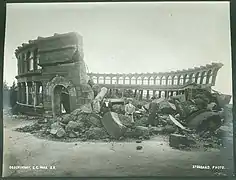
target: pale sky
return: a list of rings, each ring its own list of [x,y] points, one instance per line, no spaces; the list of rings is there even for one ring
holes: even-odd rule
[[[88,66],[89,72],[96,72],[103,73],[162,72],[185,69],[203,65],[213,62],[220,62],[224,64],[218,73],[215,89],[223,93],[232,94],[232,81],[231,58],[230,35],[230,15],[228,2],[215,3],[211,2],[207,3],[160,3],[155,2],[151,3],[74,3],[30,4],[24,3],[7,5],[6,26],[6,33],[4,61],[4,78],[8,83],[12,84],[17,73],[17,62],[14,55],[15,49],[23,43],[41,36],[46,37],[58,33],[77,32],[83,36],[84,46],[85,62]]]

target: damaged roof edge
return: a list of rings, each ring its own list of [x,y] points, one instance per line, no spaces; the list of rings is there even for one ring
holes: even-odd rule
[[[137,75],[141,76],[150,75],[162,75],[175,74],[175,75],[177,74],[190,72],[194,71],[198,71],[202,69],[209,69],[214,68],[214,65],[218,70],[223,66],[225,66],[221,63],[211,63],[213,64],[208,64],[204,66],[191,68],[192,69],[180,70],[173,71],[167,72],[160,72],[156,73],[158,72],[150,73],[121,73],[118,74],[114,73],[88,73],[88,75],[93,76],[93,75],[96,76],[105,76],[107,75],[114,76],[112,75],[117,76],[117,75],[124,76],[132,76]]]
[[[32,46],[37,44],[38,42],[46,40],[50,40],[55,39],[60,37],[73,36],[77,37],[77,39],[81,42],[79,43],[83,43],[82,35],[78,34],[80,33],[74,32],[67,32],[69,33],[57,34],[59,33],[54,33],[54,35],[52,36],[46,37],[42,37],[38,36],[37,39],[27,41],[29,42],[27,43],[22,43],[22,46],[18,46],[16,50],[15,51],[15,55],[16,55],[20,52]]]

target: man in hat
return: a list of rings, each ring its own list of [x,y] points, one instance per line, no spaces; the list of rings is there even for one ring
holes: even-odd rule
[[[125,105],[125,115],[130,116],[131,117],[131,121],[134,122],[134,120],[133,115],[135,111],[135,107],[132,103],[132,99],[130,97],[128,100],[128,104]]]

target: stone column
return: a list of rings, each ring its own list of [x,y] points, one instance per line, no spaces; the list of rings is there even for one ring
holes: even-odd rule
[[[97,77],[97,83],[95,84],[99,84],[99,77]]]
[[[157,96],[156,95],[156,90],[153,90],[153,97]]]
[[[146,97],[148,100],[150,96],[149,95],[149,90],[147,90],[147,94]]]
[[[103,84],[107,84],[105,82],[106,77],[103,77]]]
[[[37,82],[33,82],[32,87],[33,85],[33,91],[34,89],[33,94],[34,108],[36,106],[38,102],[37,103],[38,97],[37,99],[38,95],[38,83]]]
[[[139,94],[138,99],[141,100],[143,95],[142,90],[139,90]]]
[[[28,106],[29,102],[29,91],[28,82],[25,83],[26,89],[26,103]]]
[[[161,98],[161,92],[163,91],[159,91],[159,93],[158,97]]]
[[[17,102],[21,102],[20,101],[21,87],[19,82],[17,85],[18,86],[17,97]]]
[[[203,84],[203,80],[205,75],[205,73],[200,73],[200,84]]]
[[[168,91],[165,91],[165,98],[168,98]]]
[[[135,89],[134,93],[134,97],[138,96],[137,95],[137,89]]]

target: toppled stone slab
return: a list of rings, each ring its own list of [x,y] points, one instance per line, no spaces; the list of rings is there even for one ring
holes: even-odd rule
[[[219,114],[220,113],[210,111],[206,111],[197,115],[190,120],[189,119],[188,126],[189,128],[196,129],[198,131],[203,131],[207,130],[214,131],[220,127],[221,125],[221,118]]]
[[[111,112],[107,112],[103,117],[101,121],[105,128],[108,133],[109,134],[115,138],[118,138],[122,136],[125,132],[127,128],[122,124],[117,113]]]
[[[175,134],[171,134],[169,137],[169,144],[171,147],[178,148],[182,145],[187,146],[189,146],[194,143],[193,141],[188,139],[185,135]]]

